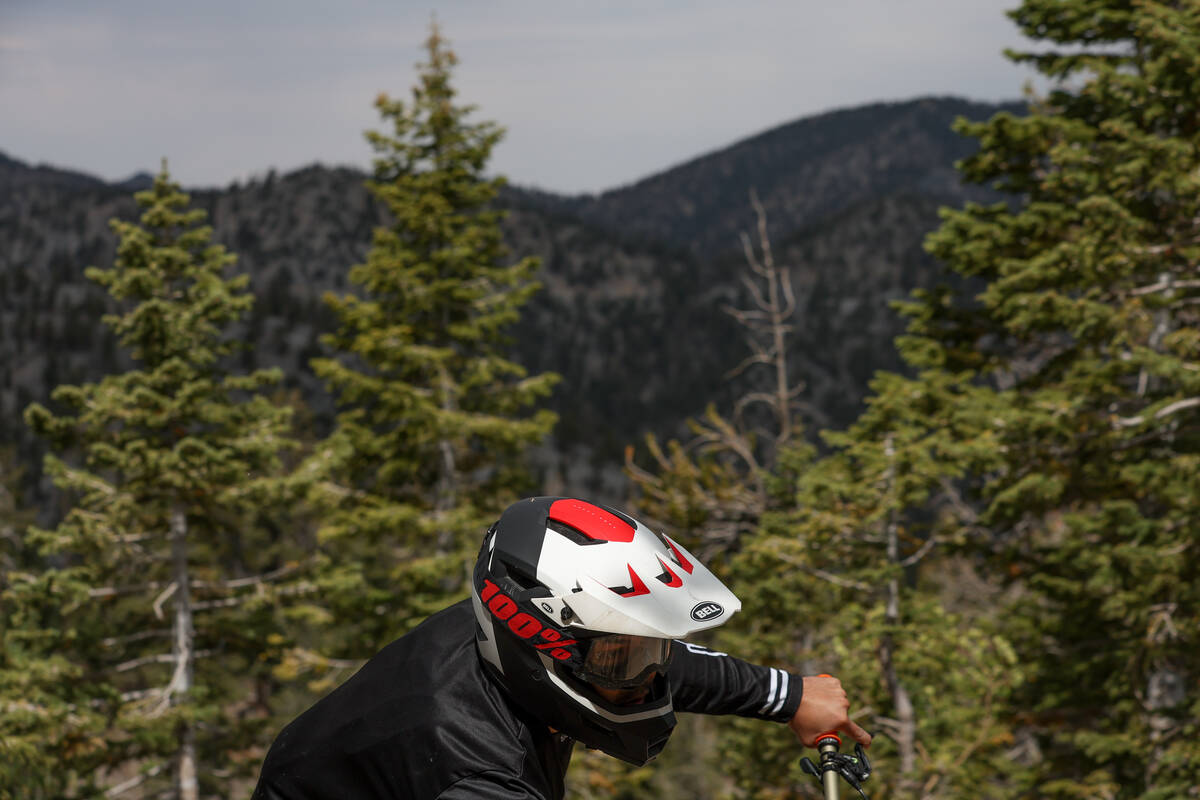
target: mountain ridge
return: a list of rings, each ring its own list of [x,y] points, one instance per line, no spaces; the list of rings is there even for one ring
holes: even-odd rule
[[[539,456],[543,481],[616,499],[622,489],[620,454],[647,433],[679,435],[685,418],[752,388],[755,377],[723,378],[746,355],[738,330],[721,306],[744,304],[737,233],[754,225],[748,194],[753,187],[766,205],[778,262],[790,268],[802,305],[792,344],[813,427],[846,425],[856,414],[873,370],[901,368],[890,340],[903,329],[887,302],[944,277],[920,245],[925,233],[937,225],[937,207],[997,197],[984,189],[962,185],[952,167],[971,148],[948,127],[964,110],[977,119],[1013,106],[981,104],[956,98],[923,98],[835,112],[784,124],[603,195],[563,196],[508,185],[498,201],[509,213],[503,232],[513,256],[538,255],[544,289],[533,298],[512,330],[514,358],[534,372],[552,370],[565,375],[551,402],[563,421]],[[56,383],[91,380],[126,363],[106,332],[98,336],[99,317],[112,303],[81,274],[86,265],[111,265],[115,243],[107,219],[137,215],[129,187],[0,156],[0,441],[15,444],[23,461],[35,466],[40,449],[19,423],[21,410],[32,400],[44,401]],[[193,203],[208,212],[216,240],[238,255],[237,270],[249,273],[257,305],[237,334],[252,345],[242,356],[242,367],[281,366],[294,390],[327,422],[333,406],[306,364],[321,348],[318,336],[332,324],[321,293],[347,291],[346,271],[365,258],[373,229],[387,221],[363,186],[367,173],[350,168],[313,165],[215,189],[191,190]]]

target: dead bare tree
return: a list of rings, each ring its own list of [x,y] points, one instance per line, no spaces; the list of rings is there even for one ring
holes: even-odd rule
[[[768,505],[765,478],[781,448],[793,440],[799,429],[797,398],[804,388],[803,382],[793,382],[788,369],[788,340],[797,303],[788,268],[777,264],[768,233],[767,214],[755,191],[749,192],[756,221],[754,235],[743,232],[739,238],[748,269],[741,277],[749,299],[748,307],[723,306],[723,310],[742,326],[750,354],[724,377],[731,380],[745,375],[752,367],[766,367],[771,377],[765,388],[753,388],[738,398],[728,418],[711,405],[701,417],[688,422],[693,437],[687,442],[670,441],[665,448],[652,435],[645,440],[655,468],[649,471],[635,463],[633,447],[626,450],[626,471],[642,494],[640,505],[649,516],[688,530],[700,556],[706,557],[733,544],[744,532],[754,529]],[[766,407],[766,420],[754,411]]]

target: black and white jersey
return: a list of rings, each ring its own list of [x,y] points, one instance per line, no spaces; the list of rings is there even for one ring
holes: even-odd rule
[[[510,699],[484,669],[475,644],[476,620],[469,601],[462,601],[434,615],[405,636],[388,645],[345,682],[282,730],[266,757],[253,800],[561,800],[573,741],[554,733]],[[757,666],[693,644],[675,642],[668,674],[676,711],[739,715],[778,721],[789,720],[800,703],[802,687],[799,677],[778,669]]]
[[[695,644],[677,641],[673,643],[671,663],[668,668],[668,677],[672,690],[673,705],[676,711],[712,714],[730,714],[782,722],[790,721],[801,701],[802,683],[799,677],[780,669],[759,666]]]

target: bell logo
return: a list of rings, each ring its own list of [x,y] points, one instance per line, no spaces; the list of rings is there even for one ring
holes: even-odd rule
[[[695,606],[691,612],[691,617],[697,621],[704,621],[722,615],[724,610],[722,606],[714,602],[703,602]]]

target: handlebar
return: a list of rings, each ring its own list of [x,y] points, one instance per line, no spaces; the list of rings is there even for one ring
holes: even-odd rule
[[[856,743],[853,756],[840,754],[841,739],[836,732],[831,731],[819,735],[814,743],[820,755],[820,766],[816,765],[807,757],[802,758],[800,764],[803,771],[821,781],[823,785],[825,800],[840,800],[840,785],[837,778],[841,777],[855,789],[863,800],[868,800],[860,785],[871,775],[871,765],[861,745]],[[832,677],[826,673],[818,677]]]

